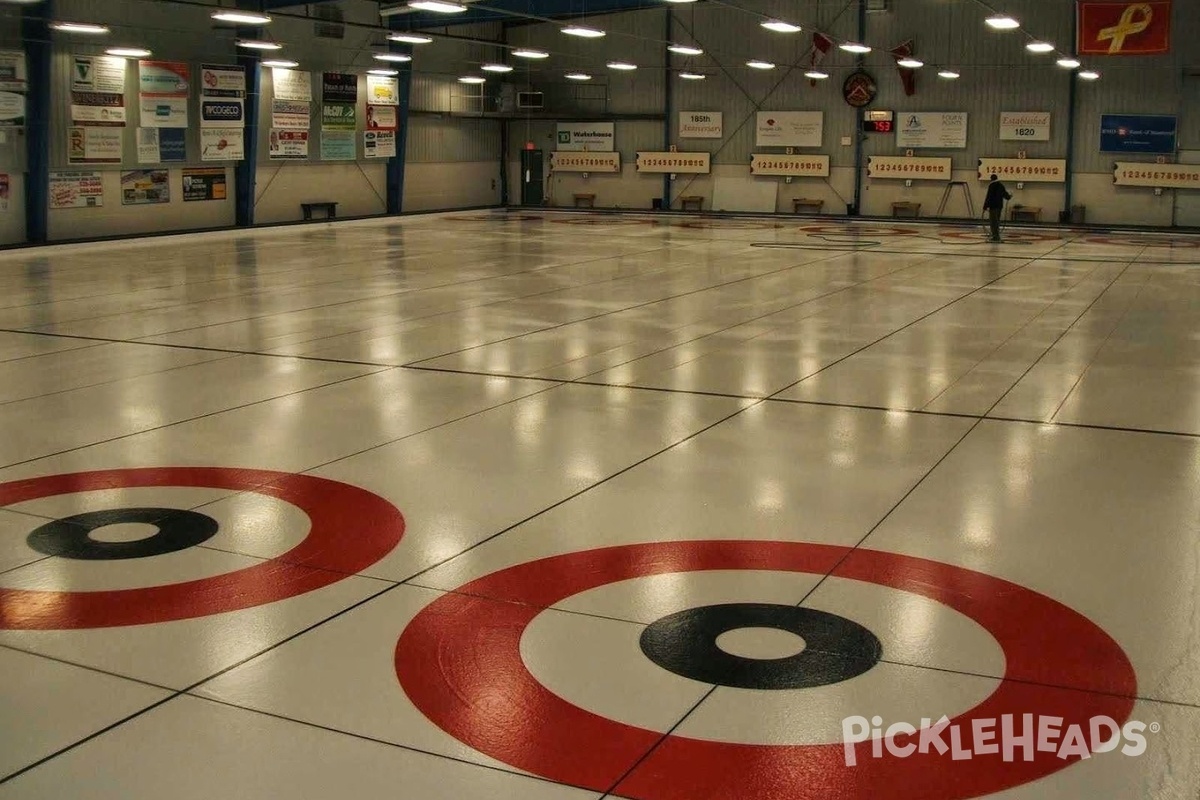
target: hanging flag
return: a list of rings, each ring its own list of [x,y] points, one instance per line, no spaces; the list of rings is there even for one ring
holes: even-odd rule
[[[823,62],[826,55],[832,48],[835,40],[819,32],[813,34],[813,44],[810,59],[810,67],[815,70]],[[818,80],[810,79],[810,85],[815,88],[818,84]]]
[[[897,68],[900,75],[906,96],[914,96],[916,89],[916,73],[914,69],[902,67],[897,64]],[[911,39],[893,48],[890,52],[894,60],[898,62],[903,59],[913,57],[913,51],[914,43]]]
[[[1104,0],[1077,0],[1078,26],[1077,53],[1088,55],[1137,55],[1164,54],[1170,51],[1172,0],[1151,0],[1147,2],[1135,2]]]

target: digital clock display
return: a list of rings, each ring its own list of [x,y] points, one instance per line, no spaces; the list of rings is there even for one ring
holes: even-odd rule
[[[862,124],[864,132],[870,132],[889,133],[893,131],[893,120],[864,120]]]

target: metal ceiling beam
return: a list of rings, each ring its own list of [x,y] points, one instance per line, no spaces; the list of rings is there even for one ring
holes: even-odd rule
[[[261,0],[262,10],[267,11],[292,7],[331,2],[335,2],[337,0]]]
[[[451,15],[426,12],[398,15],[391,18],[395,29],[414,30],[469,24],[504,21],[514,25],[537,22],[543,19],[562,19],[586,15],[590,16],[661,7],[659,0],[589,0],[585,3],[580,0],[484,0],[476,5],[470,5],[466,12]]]

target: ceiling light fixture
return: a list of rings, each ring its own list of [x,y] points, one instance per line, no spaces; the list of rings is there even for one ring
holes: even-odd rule
[[[394,69],[378,68],[374,68],[367,70],[368,74],[379,76],[395,76],[399,75],[399,71]]]
[[[1069,57],[1065,57],[1057,60],[1057,65],[1066,69],[1075,69],[1081,66],[1081,62],[1075,58]]]
[[[605,36],[605,32],[600,30],[578,25],[570,25],[562,28],[562,33],[583,38],[599,38]]]
[[[823,80],[829,78],[829,74],[818,70],[810,70],[804,73],[804,76],[812,80]]]
[[[591,80],[592,76],[590,74],[574,72],[565,74],[564,77],[569,80],[578,81],[586,81]]]
[[[1100,73],[1093,70],[1085,70],[1078,73],[1078,77],[1084,80],[1093,81],[1100,78]]]
[[[514,68],[508,65],[499,63],[489,63],[481,65],[480,69],[487,72],[500,73],[505,73],[512,72]]]
[[[395,33],[387,36],[388,40],[401,43],[414,44],[427,44],[433,41],[432,37],[414,34],[402,33]]]
[[[611,69],[625,71],[630,71],[638,69],[636,65],[628,62],[612,61],[613,62],[608,62],[606,66]]]
[[[237,46],[248,49],[268,51],[273,51],[282,49],[282,45],[276,42],[261,40],[241,39],[237,41]]]
[[[458,82],[465,84],[482,84],[486,82],[486,78],[478,76],[463,76],[458,79]]]
[[[248,11],[224,10],[212,12],[211,18],[216,21],[260,26],[270,24],[272,19],[269,15]]]
[[[512,51],[512,56],[531,59],[544,59],[548,58],[550,54],[545,51],[522,48]]]
[[[939,77],[948,80],[954,80],[960,78],[960,73],[950,69],[942,69],[937,73]]]
[[[758,60],[751,60],[746,62],[746,66],[754,69],[765,70],[775,69],[775,64],[774,63]]]
[[[778,20],[769,20],[761,23],[761,27],[779,33],[796,33],[802,30],[801,26],[796,25]]]
[[[997,14],[986,19],[985,21],[988,26],[995,30],[1002,31],[1013,30],[1019,28],[1020,24],[1018,20],[1010,16],[1002,14]]]
[[[864,44],[853,42],[846,42],[839,46],[841,50],[852,53],[859,54],[871,53],[872,49],[871,47]]]
[[[142,48],[120,47],[106,49],[106,54],[112,56],[126,58],[143,58],[151,55],[152,51]]]
[[[668,51],[678,54],[689,56],[697,56],[702,55],[704,51],[700,48],[693,46],[674,44],[667,46]]]
[[[407,3],[408,8],[438,13],[444,13],[449,14],[465,12],[467,10],[466,6],[458,3],[448,2],[444,0],[412,0]]]
[[[373,55],[374,60],[397,63],[404,63],[412,61],[412,56],[405,54],[398,53],[380,52]]]
[[[703,80],[707,77],[703,74],[700,73],[686,72],[687,71],[679,73],[679,78],[687,80]]]
[[[49,26],[53,29],[62,32],[88,34],[106,34],[111,31],[107,26],[87,23],[67,22],[54,22]]]
[[[274,68],[289,69],[300,67],[299,62],[293,60],[279,59],[273,59],[269,60],[264,60],[260,62],[262,66]]]
[[[1033,41],[1026,44],[1026,49],[1030,52],[1040,54],[1052,52],[1055,50],[1055,46],[1051,43],[1042,41]]]
[[[896,62],[898,66],[911,69],[916,69],[924,66],[924,62],[911,57],[901,58]]]

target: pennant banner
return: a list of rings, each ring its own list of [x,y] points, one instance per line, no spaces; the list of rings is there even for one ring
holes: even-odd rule
[[[916,89],[915,81],[916,77],[916,71],[910,68],[902,67],[897,64],[897,68],[901,78],[904,90],[906,96],[914,96]],[[910,39],[890,51],[894,60],[898,62],[903,59],[913,57],[913,40]]]
[[[1170,49],[1172,6],[1171,0],[1151,0],[1147,2],[1112,2],[1108,0],[1077,0],[1078,32],[1077,53],[1088,55],[1144,55],[1169,53]],[[1190,4],[1196,0],[1184,0]]]
[[[834,40],[824,34],[818,32],[813,34],[813,44],[810,59],[810,65],[811,69],[816,70],[824,60],[826,55],[833,48]],[[810,86],[815,87],[818,85],[819,81],[815,79],[810,79]]]

